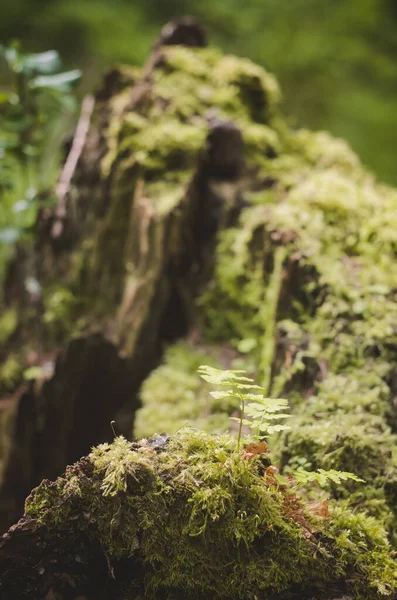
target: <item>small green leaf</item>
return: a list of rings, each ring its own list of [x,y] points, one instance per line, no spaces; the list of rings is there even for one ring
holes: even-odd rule
[[[25,370],[23,374],[25,380],[35,380],[39,378],[41,374],[42,369],[38,366],[34,366]]]
[[[340,484],[342,480],[352,480],[358,482],[364,482],[364,480],[349,472],[347,472],[332,470],[327,471],[319,468],[317,472],[311,472],[307,471],[301,467],[298,468],[293,475],[297,482],[304,485],[307,483],[316,481],[322,488],[328,485],[330,481],[337,484]]]
[[[0,104],[4,104],[4,103],[8,102],[11,96],[11,93],[1,92],[0,95]]]
[[[36,71],[40,73],[48,74],[53,73],[60,68],[61,61],[58,52],[54,50],[50,50],[45,52],[34,54],[29,54],[24,57],[22,62],[22,66],[25,71]]]
[[[267,431],[271,436],[274,433],[282,431],[290,430],[291,428],[290,426],[278,424],[276,425],[268,426]]]
[[[236,393],[233,392],[233,390],[229,390],[225,391],[213,391],[209,392],[211,396],[217,400],[219,400],[231,398],[235,398],[237,397]]]
[[[31,85],[34,88],[48,88],[67,91],[70,89],[72,83],[74,83],[81,78],[81,70],[73,70],[70,71],[53,75],[44,75],[36,77],[32,80]]]
[[[253,349],[257,347],[257,340],[253,338],[248,338],[241,340],[237,345],[237,350],[243,354],[251,352]]]

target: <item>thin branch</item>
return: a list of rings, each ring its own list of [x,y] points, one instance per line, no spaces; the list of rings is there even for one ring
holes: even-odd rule
[[[63,226],[62,222],[66,215],[66,203],[67,195],[70,189],[71,182],[84,146],[90,125],[91,117],[95,104],[95,100],[94,96],[90,95],[84,98],[82,105],[81,112],[72,144],[72,146],[62,171],[56,191],[58,199],[58,205],[56,211],[56,219],[53,225],[52,232],[52,236],[56,238],[62,233]]]

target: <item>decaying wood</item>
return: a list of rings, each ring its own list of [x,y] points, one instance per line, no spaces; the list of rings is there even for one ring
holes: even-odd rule
[[[38,217],[34,247],[28,250],[21,247],[9,269],[4,293],[8,308],[17,310],[19,325],[1,356],[14,352],[24,368],[39,367],[41,374],[2,399],[3,431],[7,448],[3,455],[0,489],[0,529],[4,529],[22,515],[24,498],[43,477],[53,478],[97,443],[111,438],[110,420],[116,418],[118,432],[130,437],[139,386],[159,360],[164,344],[185,334],[194,320],[193,301],[211,267],[211,250],[222,210],[222,195],[213,190],[210,181],[231,181],[235,186],[242,160],[242,142],[237,127],[215,122],[195,173],[174,210],[160,217],[146,196],[144,183],[135,165],[115,167],[107,179],[100,175],[100,161],[107,149],[104,133],[108,124],[108,101],[119,84],[119,75],[113,70],[105,80],[104,87],[93,97],[86,98],[71,149],[58,185],[58,205],[53,212],[43,211]],[[122,110],[131,110],[151,92],[151,73],[160,59],[162,44],[205,45],[205,36],[200,26],[188,18],[165,28],[139,79],[132,84],[129,99]],[[62,331],[53,337],[43,320],[45,291],[54,286],[72,290],[86,304],[85,321],[81,333]],[[34,282],[34,290],[26,284],[28,279]],[[92,305],[103,303],[98,310]]]

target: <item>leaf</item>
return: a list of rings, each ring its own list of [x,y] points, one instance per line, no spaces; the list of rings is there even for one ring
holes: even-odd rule
[[[256,339],[254,338],[248,338],[241,340],[237,345],[237,350],[243,354],[251,352],[254,348],[256,348],[258,343]]]
[[[230,398],[236,398],[236,394],[232,391],[234,390],[226,390],[224,391],[213,391],[209,392],[211,396],[217,400],[220,400]]]
[[[270,423],[265,421],[261,423],[257,425],[256,424],[256,429],[260,432],[264,433],[268,433],[268,428],[270,425]]]
[[[239,390],[250,389],[264,390],[264,388],[258,385],[254,384],[250,384],[238,383],[237,387],[238,387]]]
[[[365,482],[365,481],[354,474],[349,472],[339,471],[334,470],[326,471],[325,470],[320,468],[318,472],[325,476],[329,477],[329,478],[337,483],[340,483],[340,480],[349,480],[347,479],[353,480],[359,482]]]
[[[31,380],[35,380],[39,378],[41,374],[42,369],[38,366],[32,366],[24,371],[23,375],[24,379],[28,381]]]
[[[301,467],[299,467],[294,473],[294,477],[298,484],[304,484],[316,481],[321,487],[325,487],[331,481],[337,484],[340,484],[342,480],[351,480],[359,482],[364,482],[364,480],[349,472],[345,472],[333,470],[325,471],[324,469],[320,469],[316,472],[310,472],[305,470]]]
[[[9,98],[10,100],[12,94],[10,93],[4,92],[0,92],[0,104],[2,104],[9,101]]]
[[[20,229],[13,227],[7,227],[9,228],[0,229],[0,243],[1,243],[9,245],[13,244],[18,241],[20,237],[22,232]]]
[[[255,409],[263,411],[264,409],[268,412],[274,412],[285,409],[288,405],[288,402],[281,404],[276,403],[271,399],[265,398],[263,402],[249,402],[249,406]],[[253,395],[247,394],[244,398],[250,400]]]
[[[290,426],[278,424],[279,425],[274,425],[270,426],[267,428],[267,432],[271,435],[274,433],[287,430],[290,430],[291,428]]]
[[[217,384],[223,383],[226,381],[230,381],[230,379],[242,374],[246,372],[243,370],[222,370],[211,367],[207,365],[202,365],[198,367],[198,372],[201,377],[210,383]]]
[[[269,454],[269,448],[266,442],[263,441],[258,443],[251,443],[245,446],[242,453],[242,460],[250,460],[256,456],[263,454]]]
[[[269,453],[269,448],[268,444],[264,441],[262,441],[258,443],[251,443],[246,446],[245,446],[244,450],[251,453],[258,455],[259,454],[265,454]]]
[[[266,468],[264,476],[267,483],[270,484],[275,484],[277,481],[277,476],[279,475],[279,471],[277,467],[271,465]]]
[[[250,402],[250,406],[257,406],[263,409],[263,403],[257,402],[256,403],[254,402],[252,401],[258,400],[259,400],[263,397],[262,395],[247,393],[244,394],[244,399],[247,400],[253,400]]]
[[[25,71],[35,71],[46,74],[53,73],[60,68],[61,61],[58,52],[54,50],[50,50],[45,52],[33,54],[29,54],[24,57],[22,62],[22,66]]]
[[[260,413],[259,416],[267,419],[268,420],[273,420],[291,418],[291,415],[287,414],[274,414],[264,413]],[[251,413],[248,411],[248,407],[245,408],[245,413],[251,417]]]
[[[81,70],[73,70],[53,75],[44,75],[35,77],[31,83],[32,88],[48,88],[66,91],[70,89],[71,84],[77,82],[81,77]]]
[[[2,52],[7,62],[12,69],[16,69],[19,64],[20,66],[21,58],[20,60],[20,55],[16,47],[15,46],[11,46],[9,47],[5,47]]]
[[[24,200],[20,200],[16,202],[15,203],[13,206],[13,211],[17,213],[26,211],[31,205],[25,198]]]

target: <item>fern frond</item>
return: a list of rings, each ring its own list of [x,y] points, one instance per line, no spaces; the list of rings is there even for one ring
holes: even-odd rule
[[[364,482],[364,480],[349,472],[339,471],[331,469],[332,470],[327,471],[321,468],[314,472],[307,471],[301,467],[298,468],[293,475],[298,484],[303,485],[307,483],[316,482],[322,487],[326,487],[331,482],[338,484],[342,484],[342,481],[351,480],[358,482]]]
[[[203,365],[198,368],[198,372],[201,377],[206,381],[215,385],[228,385],[232,384],[236,385],[252,383],[254,386],[254,380],[245,376],[245,370],[222,370],[211,367],[206,365]],[[248,385],[248,389],[253,386]]]
[[[288,406],[288,400],[281,398],[269,398],[264,396],[265,388],[255,384],[253,379],[247,377],[245,370],[221,370],[205,365],[201,365],[198,370],[199,375],[206,381],[215,385],[222,386],[228,386],[230,389],[219,391],[213,391],[209,393],[217,400],[222,400],[230,398],[239,398],[241,403],[240,409],[241,413],[239,419],[232,417],[232,420],[236,420],[240,423],[238,438],[238,448],[240,448],[241,434],[243,425],[248,425],[255,433],[255,437],[258,439],[289,428],[288,426],[279,424],[271,425],[269,421],[288,418],[290,415],[283,412]]]

